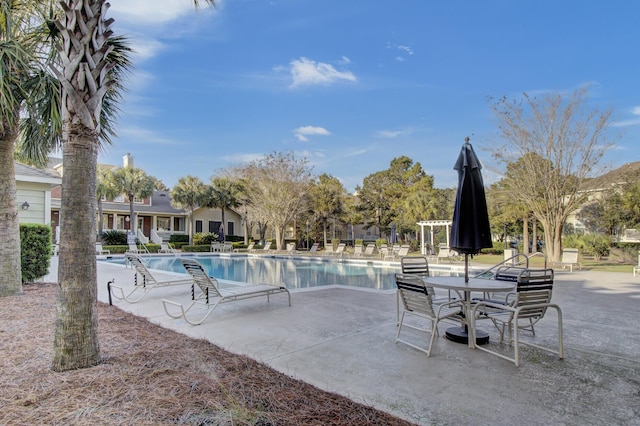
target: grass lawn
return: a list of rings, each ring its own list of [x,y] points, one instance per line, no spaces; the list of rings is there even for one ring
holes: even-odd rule
[[[635,265],[631,264],[614,262],[608,259],[597,260],[591,259],[584,259],[580,258],[580,264],[582,269],[587,270],[602,271],[628,273],[632,273]],[[474,256],[471,260],[472,263],[477,264],[485,264],[488,266],[497,264],[503,261],[504,257],[501,255],[493,255],[481,254]],[[544,267],[544,257],[534,257],[529,260],[531,267]]]

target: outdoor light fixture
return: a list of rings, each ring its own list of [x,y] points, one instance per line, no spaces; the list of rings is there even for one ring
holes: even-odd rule
[[[21,205],[21,209],[26,211],[27,210],[28,210],[30,206],[28,202],[26,201]]]

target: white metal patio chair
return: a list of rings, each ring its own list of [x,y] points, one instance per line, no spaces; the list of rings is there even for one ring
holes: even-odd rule
[[[552,269],[523,269],[517,277],[517,286],[512,298],[507,298],[506,304],[483,301],[478,302],[472,309],[471,322],[472,335],[475,335],[476,323],[477,319],[488,318],[500,329],[500,342],[503,342],[505,329],[509,331],[509,344],[514,343],[514,353],[513,357],[491,350],[486,347],[476,345],[475,348],[492,354],[510,361],[519,367],[519,347],[521,343],[541,349],[559,355],[560,360],[564,358],[563,346],[562,313],[560,307],[556,304],[551,303],[552,290],[554,279],[554,273]],[[558,323],[558,351],[529,342],[519,340],[519,331],[528,329],[535,335],[534,325],[543,318],[549,307],[556,310]]]
[[[435,337],[438,333],[438,322],[445,320],[450,320],[462,324],[464,320],[462,315],[463,311],[463,305],[457,299],[434,307],[428,288],[420,277],[416,275],[404,274],[395,274],[395,280],[399,297],[402,303],[402,312],[398,326],[395,342],[403,343],[413,348],[423,352],[430,356],[433,342]],[[421,332],[430,333],[429,343],[427,349],[417,344],[401,338],[401,334],[403,327]],[[415,316],[429,321],[432,325],[428,328],[424,328],[405,322],[406,316]]]

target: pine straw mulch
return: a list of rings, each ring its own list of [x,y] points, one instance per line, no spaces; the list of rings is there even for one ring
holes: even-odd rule
[[[153,324],[146,320],[101,303],[98,308],[102,363],[96,367],[60,373],[50,371],[55,313],[55,283],[28,284],[22,296],[0,298],[0,424],[73,424],[80,425],[111,424],[290,425],[405,425],[409,423],[380,411],[318,388],[280,373],[247,357],[232,354],[204,340],[193,339]]]

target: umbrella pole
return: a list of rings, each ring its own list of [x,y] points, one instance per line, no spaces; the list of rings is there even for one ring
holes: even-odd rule
[[[468,255],[469,254],[465,253],[465,266],[464,273],[465,283],[468,283],[469,279],[468,272]]]

